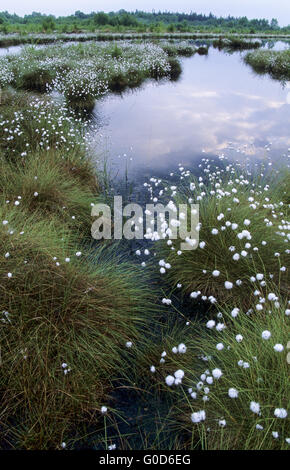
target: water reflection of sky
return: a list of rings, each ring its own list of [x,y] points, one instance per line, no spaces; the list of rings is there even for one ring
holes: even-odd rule
[[[107,152],[114,167],[123,169],[127,164],[132,175],[149,175],[166,173],[180,164],[190,166],[206,154],[215,155],[222,153],[242,159],[248,158],[264,158],[267,154],[266,146],[272,144],[272,151],[278,155],[285,152],[290,146],[290,108],[289,89],[268,77],[255,75],[250,67],[244,64],[240,52],[229,55],[211,48],[208,57],[196,55],[192,58],[183,60],[183,71],[181,79],[177,83],[165,82],[159,84],[148,82],[140,89],[127,92],[121,96],[111,95],[102,102],[97,104],[95,111],[100,128],[102,145]]]

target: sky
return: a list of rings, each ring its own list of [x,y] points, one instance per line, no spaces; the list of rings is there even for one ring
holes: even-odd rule
[[[27,14],[33,11],[59,16],[71,14],[78,10],[88,13],[94,11],[116,11],[122,8],[131,11],[136,9],[148,11],[152,10],[190,12],[191,10],[200,13],[207,13],[211,12],[218,16],[246,16],[249,18],[277,18],[281,26],[290,24],[290,0],[60,0],[45,0],[41,2],[37,0],[1,0],[0,5],[0,11],[7,11],[21,15]]]

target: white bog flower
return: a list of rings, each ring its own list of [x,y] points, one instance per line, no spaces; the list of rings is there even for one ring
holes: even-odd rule
[[[102,414],[106,414],[107,412],[107,407],[106,406],[102,406],[101,408],[101,412]]]
[[[271,332],[267,330],[264,330],[262,333],[262,338],[266,340],[268,340],[271,336]]]
[[[206,327],[210,329],[211,329],[215,326],[215,322],[214,320],[210,320],[206,323]]]
[[[231,312],[231,316],[234,318],[236,318],[238,316],[239,312],[239,308],[234,308]]]
[[[193,413],[192,412],[191,419],[193,423],[198,423],[205,420],[206,419],[206,415],[205,410],[200,410],[200,411]]]
[[[233,283],[229,281],[225,281],[224,285],[227,290],[229,290],[233,288]]]
[[[220,275],[220,271],[216,270],[215,269],[212,273],[212,274],[214,277],[218,277]]]
[[[276,408],[274,412],[275,417],[283,419],[286,418],[288,413],[287,412],[284,408]]]
[[[184,345],[186,344],[180,343],[178,346],[178,352],[181,354],[185,354],[187,349],[188,348]]]
[[[222,375],[222,371],[218,368],[214,368],[216,369],[212,370],[212,374],[215,379],[219,379]]]
[[[274,350],[277,352],[282,352],[284,350],[284,346],[283,345],[278,343],[279,344],[275,344],[274,346]]]
[[[258,402],[252,401],[250,403],[250,409],[253,413],[258,414],[260,414],[260,404]]]
[[[131,348],[132,346],[132,342],[128,341],[127,343],[126,341],[126,346],[127,348]]]
[[[168,375],[165,380],[165,381],[168,386],[172,386],[174,384],[175,380],[175,379],[172,375]]]
[[[236,341],[238,342],[242,342],[243,338],[244,337],[240,334],[236,335]]]
[[[180,369],[178,370],[174,373],[175,378],[178,379],[182,379],[184,376],[184,371]]]
[[[231,398],[237,398],[238,396],[238,391],[234,388],[229,388],[228,392],[228,396]]]

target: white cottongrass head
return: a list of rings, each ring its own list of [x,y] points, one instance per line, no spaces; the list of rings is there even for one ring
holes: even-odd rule
[[[229,388],[228,392],[228,396],[231,398],[237,398],[238,396],[238,391],[234,388]]]
[[[258,402],[252,401],[250,403],[250,409],[253,413],[258,414],[260,414],[260,404]]]
[[[192,422],[194,423],[198,423],[205,420],[206,419],[206,415],[205,410],[200,410],[200,411],[192,413],[191,418]]]
[[[172,386],[173,385],[175,381],[175,377],[171,375],[168,375],[165,379],[165,381],[168,386]]]
[[[264,340],[268,340],[271,336],[271,332],[267,330],[264,330],[262,333],[262,337]]]
[[[275,417],[283,419],[287,417],[288,413],[287,413],[286,409],[282,408],[276,408],[274,412],[274,415]]]
[[[224,285],[227,290],[229,290],[233,288],[233,283],[229,281],[225,281]]]
[[[216,367],[213,371],[212,369],[212,375],[215,379],[219,379],[222,375],[222,373],[221,369],[217,368]]]

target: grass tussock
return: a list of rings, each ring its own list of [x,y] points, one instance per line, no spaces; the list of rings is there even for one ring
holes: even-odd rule
[[[0,193],[3,201],[9,201],[10,206],[17,202],[23,211],[34,215],[35,219],[40,218],[50,219],[57,216],[61,222],[66,224],[77,231],[81,230],[84,234],[89,232],[91,220],[90,209],[92,204],[96,202],[100,192],[100,188],[92,169],[88,163],[62,159],[61,151],[51,151],[30,154],[26,159],[17,163],[10,163],[5,159],[0,160]]]
[[[101,405],[107,405],[113,378],[118,376],[127,365],[126,341],[134,342],[138,339],[147,314],[153,311],[150,305],[152,294],[144,285],[144,273],[129,263],[120,260],[114,248],[102,249],[99,245],[93,252],[84,243],[91,226],[91,204],[98,200],[100,189],[95,173],[77,133],[80,123],[49,102],[40,99],[29,101],[27,95],[7,94],[1,105],[1,124],[0,229],[0,286],[1,294],[0,309],[1,349],[0,390],[2,409],[0,416],[0,439],[2,448],[39,449],[57,449],[77,429],[96,422],[101,416]]]
[[[192,323],[188,326],[171,328],[160,342],[156,341],[153,348],[148,347],[144,369],[148,371],[146,389],[153,383],[160,396],[171,402],[171,411],[166,424],[172,435],[176,436],[179,448],[189,450],[199,449],[210,450],[287,450],[289,446],[289,430],[287,417],[289,389],[287,355],[285,348],[281,350],[279,345],[286,345],[288,340],[286,323],[289,310],[285,302],[279,298],[279,303],[267,299],[264,311],[250,315],[240,309],[238,316],[234,318],[229,309],[220,309],[208,323]],[[179,352],[180,345],[185,346],[183,354]],[[153,364],[156,370],[153,374],[149,371]],[[160,363],[160,357],[164,357],[164,364]],[[222,329],[216,329],[218,325],[223,325]]]
[[[174,289],[179,284],[184,295],[189,295],[198,301],[204,295],[210,301],[236,306],[242,305],[247,309],[255,300],[253,285],[257,282],[256,277],[258,273],[263,277],[262,287],[269,278],[279,286],[280,291],[286,293],[288,288],[288,275],[286,270],[288,255],[285,242],[287,238],[284,230],[287,225],[287,186],[289,182],[289,172],[286,168],[283,176],[273,178],[269,184],[260,185],[259,179],[254,183],[243,177],[224,178],[222,184],[217,176],[205,185],[198,180],[188,181],[186,186],[181,183],[175,198],[175,204],[185,203],[193,197],[199,205],[199,218],[200,222],[199,243],[194,249],[180,252],[180,240],[173,240],[170,246],[161,241],[159,257],[172,266],[166,273],[166,279]]]
[[[260,48],[262,44],[260,40],[250,40],[240,37],[229,37],[223,38],[221,37],[213,41],[213,47],[220,49],[235,50],[243,50],[256,49]]]
[[[11,55],[1,59],[0,85],[4,86],[11,85],[18,89],[42,92],[54,90],[60,93],[66,98],[67,104],[74,108],[87,109],[93,109],[95,99],[101,97],[109,91],[119,91],[129,87],[137,86],[148,78],[158,79],[170,75],[170,67],[167,55],[159,45],[151,43],[131,43],[123,41],[118,43],[80,43],[68,46],[56,45],[38,49],[34,47],[26,47],[17,55]],[[193,48],[183,48],[183,53],[188,55],[188,50]]]
[[[96,413],[100,416],[100,408],[106,401],[110,385],[110,378],[123,366],[122,353],[128,340],[135,341],[138,336],[137,325],[145,321],[142,312],[142,294],[138,285],[138,272],[125,264],[120,265],[113,255],[105,262],[97,252],[92,261],[83,253],[79,256],[75,244],[66,231],[58,228],[56,223],[46,221],[36,222],[34,217],[27,218],[15,209],[1,214],[1,220],[9,220],[7,226],[1,225],[1,245],[3,252],[0,270],[1,284],[1,342],[2,346],[1,385],[1,401],[3,405],[1,420],[1,440],[21,448],[57,448],[68,434],[72,425],[77,425],[78,420],[92,418]],[[14,234],[8,233],[13,228]]]
[[[257,51],[252,53],[248,53],[244,58],[245,62],[253,68],[256,73],[269,73],[273,78],[281,80],[290,80],[290,50],[285,50],[283,51]]]

